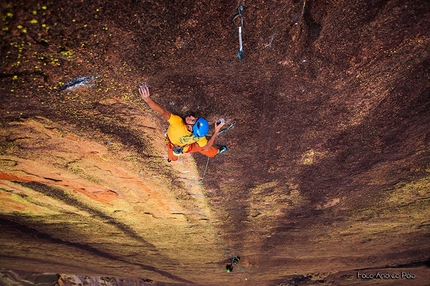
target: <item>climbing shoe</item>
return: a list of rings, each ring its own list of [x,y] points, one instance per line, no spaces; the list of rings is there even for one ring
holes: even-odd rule
[[[218,155],[219,154],[223,153],[227,151],[227,147],[225,146],[221,146],[218,151]]]

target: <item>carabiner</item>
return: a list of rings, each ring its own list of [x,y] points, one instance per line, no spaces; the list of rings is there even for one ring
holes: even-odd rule
[[[237,18],[239,17],[240,19],[240,25],[238,26],[243,27],[243,18],[242,13],[244,9],[244,7],[243,6],[239,6],[238,9],[238,13],[234,16],[233,21],[233,23],[236,19]]]

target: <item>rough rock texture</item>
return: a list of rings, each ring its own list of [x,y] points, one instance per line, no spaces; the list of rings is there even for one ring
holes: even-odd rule
[[[226,285],[232,283],[248,285],[378,284],[393,285],[425,285],[429,284],[430,168],[430,4],[427,0],[323,1],[149,1],[29,1],[1,1],[0,142],[0,267],[4,268],[2,284],[27,279],[30,273],[60,273],[60,283],[72,283],[71,277],[96,284],[123,277],[151,285]],[[228,152],[209,160],[199,154],[182,156],[179,162],[167,163],[163,135],[167,124],[146,106],[137,93],[138,84],[149,83],[154,100],[176,114],[185,115],[192,109],[212,122],[221,117],[234,127],[217,138],[216,143],[228,145]],[[239,61],[237,23],[232,21],[239,5],[244,5],[243,39],[245,58]],[[241,261],[230,274],[224,271],[231,255],[240,255]],[[395,277],[364,278],[362,274],[389,274]]]

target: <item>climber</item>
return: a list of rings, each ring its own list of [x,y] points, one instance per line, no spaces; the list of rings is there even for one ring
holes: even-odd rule
[[[215,123],[215,129],[213,134],[209,140],[204,136],[208,133],[210,127],[208,122],[202,117],[199,118],[192,114],[188,115],[183,119],[179,116],[171,113],[152,100],[150,96],[150,92],[147,85],[143,85],[139,87],[139,92],[143,100],[148,104],[150,108],[159,113],[169,124],[166,134],[166,145],[168,149],[168,162],[177,161],[179,156],[185,153],[199,152],[209,157],[213,157],[218,154],[225,152],[227,150],[226,146],[221,146],[218,150],[213,146],[214,140],[224,124],[224,121],[218,122]]]
[[[231,262],[226,265],[226,272],[229,273],[233,271],[234,267],[233,265],[235,265],[239,267],[238,262],[240,261],[240,257],[238,256],[233,256],[230,258]]]

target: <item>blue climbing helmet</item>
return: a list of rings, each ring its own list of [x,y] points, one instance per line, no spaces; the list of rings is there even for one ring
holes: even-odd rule
[[[202,117],[200,117],[200,119],[199,117],[194,125],[193,124],[192,130],[193,130],[192,134],[197,137],[201,137],[205,136],[208,132],[210,127],[208,121]]]

